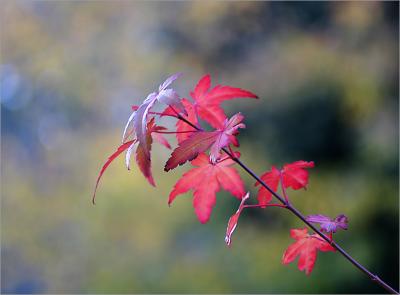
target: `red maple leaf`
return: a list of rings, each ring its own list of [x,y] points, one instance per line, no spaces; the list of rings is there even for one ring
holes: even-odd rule
[[[199,155],[196,159],[191,162],[196,167],[185,173],[178,181],[175,185],[169,196],[168,204],[171,204],[177,196],[193,189],[193,207],[198,218],[201,223],[205,223],[209,220],[211,213],[216,201],[216,193],[222,188],[240,200],[245,194],[243,182],[235,168],[229,167],[235,163],[229,159],[213,164],[209,161],[209,157],[204,153]]]
[[[295,190],[301,189],[306,187],[308,183],[308,171],[304,168],[310,168],[314,167],[314,162],[298,161],[290,164],[285,164],[281,170],[278,170],[276,167],[272,166],[271,170],[264,173],[260,178],[275,192],[277,191],[280,181],[283,180],[283,186],[285,189],[290,187]],[[258,198],[259,204],[264,205],[268,204],[272,199],[272,195],[270,191],[269,191],[258,182],[256,182],[255,186],[261,185],[258,192]]]
[[[243,128],[246,126],[242,123],[243,117],[240,113],[233,115],[230,120],[225,120],[225,122],[221,129],[209,132],[205,131],[198,131],[194,133],[188,138],[181,142],[177,148],[172,153],[165,166],[164,170],[167,171],[173,169],[179,165],[183,165],[186,161],[190,161],[197,157],[197,155],[205,151],[210,147],[210,159],[212,163],[216,163],[220,156],[221,149],[227,146],[231,143],[237,146],[238,144],[236,137],[239,128]]]
[[[200,117],[216,129],[222,128],[223,124],[227,117],[220,105],[223,101],[238,98],[258,98],[258,96],[249,91],[229,86],[218,85],[211,89],[210,90],[211,80],[209,73],[201,78],[195,88],[191,93],[191,95],[195,102],[194,107]]]
[[[305,187],[308,183],[308,171],[304,168],[314,168],[314,161],[309,162],[305,161],[296,161],[296,162],[289,164],[284,165],[282,170],[283,180],[283,184],[285,188],[291,187],[292,189],[297,190]]]
[[[290,234],[292,238],[297,241],[291,244],[283,254],[282,263],[284,264],[288,264],[295,260],[297,256],[299,256],[298,265],[298,270],[303,271],[308,275],[312,272],[317,256],[317,251],[336,251],[329,243],[322,239],[319,235],[315,234],[311,235],[308,234],[307,228],[302,229],[291,229]]]

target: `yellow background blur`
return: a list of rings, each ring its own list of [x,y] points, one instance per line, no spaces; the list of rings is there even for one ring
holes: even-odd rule
[[[342,212],[350,217],[349,230],[337,234],[336,239],[352,255],[368,268],[393,285],[398,286],[399,269],[398,140],[398,2],[240,2],[38,1],[1,1],[1,287],[2,293],[284,293],[379,293],[383,291],[338,254],[321,252],[311,277],[298,271],[295,263],[284,267],[280,262],[282,253],[291,242],[288,229],[304,227],[297,219],[278,209],[244,211],[230,249],[224,243],[226,222],[237,207],[239,201],[221,191],[209,224],[201,225],[194,214],[190,194],[180,196],[169,209],[167,199],[172,186],[188,166],[165,173],[162,168],[170,152],[158,146],[153,149],[153,169],[158,188],[150,187],[133,164],[133,171],[126,171],[122,157],[112,164],[100,184],[96,207],[90,201],[95,180],[101,165],[118,144],[132,104],[138,104],[168,75],[182,70],[185,75],[173,85],[185,97],[203,74],[211,72],[214,82],[245,88],[259,95],[261,100],[239,100],[225,104],[228,115],[242,111],[247,127],[240,135],[242,159],[258,173],[299,159],[316,161],[307,191],[290,192],[292,202],[305,214],[322,213],[333,217]],[[254,181],[241,172],[248,188],[255,197]],[[166,120],[169,127],[175,122]]]

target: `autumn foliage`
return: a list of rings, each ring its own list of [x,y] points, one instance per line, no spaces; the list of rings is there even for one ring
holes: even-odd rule
[[[302,160],[283,165],[281,169],[274,166],[261,175],[255,185],[258,189],[256,204],[246,204],[250,199],[240,175],[236,169],[240,156],[238,151],[233,150],[239,146],[238,136],[240,130],[245,128],[244,117],[240,112],[228,118],[220,105],[224,101],[239,98],[258,99],[257,95],[249,91],[231,86],[217,85],[212,88],[210,75],[203,76],[190,93],[190,98],[181,98],[170,85],[182,75],[178,73],[167,78],[155,91],[150,93],[140,106],[132,106],[132,112],[123,131],[122,143],[107,160],[100,171],[93,196],[93,204],[100,179],[111,162],[125,151],[126,168],[130,169],[131,155],[133,154],[138,167],[147,181],[152,185],[156,185],[151,169],[151,149],[154,141],[169,149],[172,147],[164,136],[166,134],[175,134],[178,145],[172,152],[163,169],[168,172],[189,161],[192,168],[183,174],[174,186],[168,198],[168,205],[172,204],[178,195],[191,191],[193,195],[193,205],[196,216],[201,223],[206,223],[210,218],[216,202],[217,193],[222,189],[230,193],[240,203],[237,211],[229,218],[225,239],[227,245],[232,245],[232,235],[237,227],[240,216],[246,209],[276,207],[293,210],[287,193],[288,189],[299,190],[307,187],[309,179],[309,169],[314,167],[314,162]],[[331,244],[333,233],[340,229],[347,229],[347,217],[342,214],[334,219],[319,214],[307,216],[307,222],[320,225],[322,231],[330,235],[309,234],[307,229],[290,229],[290,236],[296,241],[284,251],[282,263],[287,264],[298,258],[298,269],[309,275],[313,270],[318,251],[336,251]],[[176,119],[176,130],[169,130],[158,123],[167,117]],[[152,108],[157,104],[166,105],[163,112],[154,112]],[[273,196],[278,198],[279,203],[272,203]],[[204,123],[210,125],[208,129],[201,128]],[[276,195],[280,188],[283,198]]]

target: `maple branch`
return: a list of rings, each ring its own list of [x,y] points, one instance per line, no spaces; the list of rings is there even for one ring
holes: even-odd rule
[[[306,217],[297,209],[289,203],[284,198],[274,191],[254,172],[239,159],[226,148],[221,148],[225,153],[266,189],[277,199],[290,211],[296,216],[305,224],[327,242],[330,244],[351,263],[357,268],[368,276],[371,280],[379,285],[383,288],[390,293],[394,294],[398,294],[400,293],[393,288],[376,275],[371,272],[357,261],[349,254],[335,242],[328,237],[324,234],[315,226],[306,220]],[[177,112],[172,108],[177,115],[178,119],[183,121],[194,128],[199,131],[204,131],[183,117]]]
[[[335,242],[331,240],[312,224],[306,220],[305,216],[297,209],[290,204],[289,204],[279,195],[275,192],[263,181],[249,168],[239,159],[231,155],[232,160],[236,162],[240,166],[262,185],[264,187],[275,197],[283,204],[287,206],[285,207],[300,219],[310,228],[321,237],[330,244],[340,253],[356,267],[367,275],[370,279],[383,287],[384,289],[393,294],[399,294],[397,291],[381,279],[376,275],[372,273],[357,261]],[[223,149],[225,153],[230,154],[226,149]]]

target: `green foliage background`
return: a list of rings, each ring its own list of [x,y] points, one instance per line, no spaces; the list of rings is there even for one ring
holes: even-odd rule
[[[295,264],[284,266],[279,263],[284,249],[291,243],[289,228],[303,226],[297,219],[278,209],[248,211],[242,216],[230,250],[224,244],[226,222],[239,203],[222,191],[210,222],[202,226],[195,218],[189,194],[179,197],[170,209],[166,200],[173,185],[187,166],[165,174],[162,169],[169,152],[159,147],[154,148],[153,167],[157,188],[150,187],[136,168],[127,172],[122,159],[118,159],[107,171],[99,189],[97,206],[92,206],[90,200],[96,176],[105,159],[117,146],[132,104],[137,104],[169,74],[182,70],[186,75],[175,84],[178,92],[185,96],[203,74],[210,72],[215,82],[249,89],[262,97],[259,101],[243,100],[225,104],[229,114],[241,111],[246,117],[247,129],[240,134],[242,159],[259,173],[278,165],[300,159],[316,161],[308,190],[290,193],[292,201],[305,214],[321,213],[333,216],[344,212],[350,219],[350,229],[337,235],[337,241],[364,265],[395,286],[399,284],[398,111],[398,2],[147,2],[125,1],[2,1],[1,13],[1,291],[7,293],[298,293],[374,293],[383,292],[342,257],[333,253],[319,255],[314,271],[309,277],[297,270]],[[255,196],[252,178],[242,174],[250,191]]]

